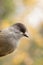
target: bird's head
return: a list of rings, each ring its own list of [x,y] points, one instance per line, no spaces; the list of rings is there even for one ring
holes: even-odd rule
[[[24,24],[20,23],[17,23],[12,26],[16,29],[15,31],[19,36],[23,36],[28,37],[28,33],[26,27],[25,28]]]

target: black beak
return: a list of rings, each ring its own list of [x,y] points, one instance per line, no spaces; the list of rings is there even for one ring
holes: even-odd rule
[[[29,37],[27,33],[22,34],[26,37]]]

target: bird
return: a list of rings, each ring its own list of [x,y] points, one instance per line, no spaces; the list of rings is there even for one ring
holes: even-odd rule
[[[28,37],[27,33],[26,35],[27,30],[25,26],[23,26],[25,25],[21,23],[18,23],[14,24],[5,29],[1,30],[0,33],[0,57],[5,56],[11,53],[16,50],[17,47],[19,43],[17,42],[21,39],[20,38],[24,37],[22,36]]]

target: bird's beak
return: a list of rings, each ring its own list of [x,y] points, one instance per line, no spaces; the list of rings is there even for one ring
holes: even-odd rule
[[[23,34],[25,37],[29,37],[29,34],[27,32]]]

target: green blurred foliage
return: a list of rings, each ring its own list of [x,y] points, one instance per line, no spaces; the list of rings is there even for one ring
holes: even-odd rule
[[[43,57],[39,57],[41,58],[38,58],[35,60],[33,65],[43,65]]]
[[[9,14],[11,14],[15,7],[14,6],[13,0],[0,0],[0,19],[2,19],[8,17]]]
[[[29,52],[30,55],[34,60],[43,56],[43,48],[41,48],[38,46],[37,45],[35,41],[33,40],[32,42],[32,39],[30,45],[31,43],[31,45],[28,52]]]

